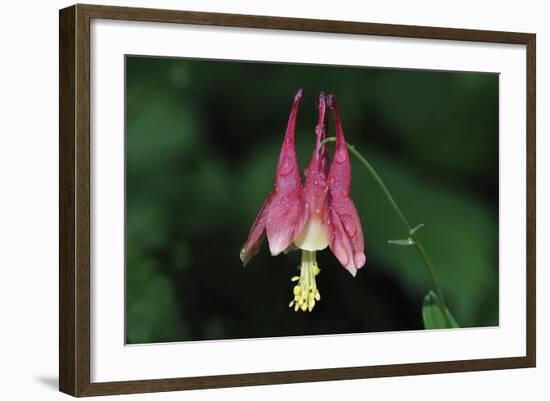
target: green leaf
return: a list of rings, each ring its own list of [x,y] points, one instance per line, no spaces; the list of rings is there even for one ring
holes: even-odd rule
[[[414,235],[420,228],[424,227],[424,224],[422,223],[420,224],[419,224],[410,230],[410,235]]]
[[[444,318],[439,307],[437,295],[433,291],[429,291],[427,295],[425,296],[422,309],[422,313],[424,325],[424,329],[438,329],[447,328],[445,324]],[[460,327],[455,319],[452,315],[447,308],[445,308],[446,314],[452,328],[458,328]]]
[[[408,246],[416,244],[412,238],[406,238],[408,239],[389,240],[388,239],[388,244],[403,246]]]

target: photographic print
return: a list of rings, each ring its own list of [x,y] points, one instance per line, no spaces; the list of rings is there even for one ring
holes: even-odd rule
[[[137,56],[125,57],[125,320],[127,344],[324,335],[499,326],[499,75],[495,73],[404,69]]]
[[[59,263],[59,389],[68,395],[85,396],[356,379],[536,367],[536,303],[535,250],[536,34],[530,33],[265,16],[103,6],[79,4],[60,10]]]

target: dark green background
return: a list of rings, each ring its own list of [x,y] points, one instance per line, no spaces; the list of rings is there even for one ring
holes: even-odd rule
[[[462,327],[498,325],[498,74],[489,74],[338,67],[135,57],[126,57],[126,312],[127,343],[133,343],[422,329],[421,304],[431,284],[415,248],[388,245],[387,240],[407,236],[373,179],[353,159],[353,196],[363,224],[367,262],[355,279],[341,267],[328,249],[317,255],[322,272],[317,279],[322,298],[312,313],[296,313],[288,308],[292,286],[289,278],[296,273],[300,253],[270,257],[266,242],[245,269],[238,254],[257,212],[272,187],[275,168],[294,93],[301,86],[305,91],[296,134],[301,167],[305,169],[313,149],[316,118],[315,98],[322,89],[338,96],[346,136],[374,165],[412,224],[425,223],[419,234],[433,262],[450,309]]]

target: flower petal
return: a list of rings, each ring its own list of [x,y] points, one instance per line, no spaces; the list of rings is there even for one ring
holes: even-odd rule
[[[321,142],[327,137],[329,126],[327,105],[328,97],[322,92],[321,92],[317,102],[317,106],[319,110],[319,114],[318,123],[316,127],[316,150],[319,154],[320,166],[319,170],[326,176],[328,175],[329,165],[329,161],[327,148],[326,144],[321,145]]]
[[[303,199],[301,186],[295,189],[281,191],[277,191],[274,195],[267,214],[266,231],[271,253],[274,257],[284,251],[292,245],[295,239],[302,230],[305,224],[307,215],[305,205]]]
[[[257,251],[266,232],[271,252],[275,256],[290,247],[294,239],[303,228],[305,224],[301,177],[295,150],[295,129],[299,108],[303,95],[303,90],[299,89],[294,98],[284,139],[280,153],[275,178],[274,189],[262,207],[252,227],[247,241],[241,251],[241,259],[245,265]]]
[[[339,261],[351,274],[355,276],[357,270],[364,266],[366,259],[364,252],[364,241],[362,229],[358,215],[351,199],[347,198],[342,198],[336,201],[330,196],[327,217],[327,225],[329,228],[329,235],[330,249]]]
[[[356,208],[350,197],[351,187],[351,166],[347,147],[340,119],[337,102],[334,96],[330,95],[327,98],[327,104],[333,113],[336,133],[336,146],[334,159],[330,167],[328,175],[329,195],[329,211],[328,215],[330,235],[330,245],[331,249],[342,265],[353,274],[365,264],[366,259],[364,253],[364,240],[362,228]]]
[[[240,250],[240,257],[245,267],[252,257],[257,253],[262,242],[265,236],[265,231],[269,206],[273,198],[274,193],[271,193],[265,201],[257,215],[251,229],[247,240]]]
[[[301,188],[302,182],[295,149],[295,127],[301,101],[303,97],[303,91],[301,88],[295,95],[284,138],[280,153],[276,171],[275,184],[275,191],[282,191],[289,189]]]
[[[328,193],[327,175],[328,157],[326,150],[326,145],[321,145],[321,141],[326,137],[328,118],[328,113],[326,105],[326,96],[321,92],[317,104],[319,111],[319,116],[316,128],[316,146],[313,152],[311,160],[307,170],[306,179],[304,187],[304,200],[306,203],[308,213],[306,217],[307,221],[304,231],[300,233],[295,242],[296,246],[304,250],[312,251],[316,251],[324,249],[328,246],[328,228],[326,226],[324,217]]]

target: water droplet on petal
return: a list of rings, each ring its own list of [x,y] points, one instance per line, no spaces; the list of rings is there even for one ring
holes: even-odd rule
[[[347,159],[347,153],[345,149],[340,149],[336,152],[335,159],[338,163],[344,163]]]
[[[285,176],[289,174],[292,170],[293,168],[293,164],[289,157],[283,157],[280,164],[279,169],[279,174]]]
[[[356,226],[354,220],[349,215],[346,215],[342,216],[343,223],[345,230],[350,238],[352,238],[356,233]]]

